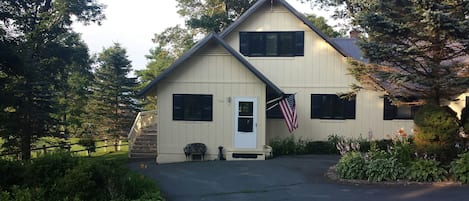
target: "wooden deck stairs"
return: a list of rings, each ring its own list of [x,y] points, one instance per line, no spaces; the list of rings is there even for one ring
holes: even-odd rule
[[[131,130],[128,135],[129,145],[129,158],[151,158],[156,159],[157,153],[157,118],[156,111],[146,111],[144,112],[140,112],[137,116],[135,120]]]

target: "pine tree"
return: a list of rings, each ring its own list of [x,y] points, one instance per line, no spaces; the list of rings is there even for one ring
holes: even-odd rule
[[[74,62],[66,53],[75,46],[68,46],[66,41],[73,32],[71,26],[73,22],[98,22],[104,18],[102,11],[103,6],[94,1],[85,0],[69,1],[59,0],[55,1],[47,0],[0,0],[0,44],[2,52],[0,62],[0,77],[1,81],[0,92],[2,99],[0,99],[0,135],[7,142],[2,145],[6,151],[21,151],[22,159],[26,160],[30,158],[31,145],[34,140],[40,137],[53,134],[55,128],[58,123],[57,114],[60,109],[58,102],[58,89],[61,83],[66,81],[59,78],[67,72],[63,69]]]
[[[95,80],[92,89],[93,93],[89,108],[89,112],[92,116],[93,123],[98,131],[98,134],[115,138],[126,135],[131,127],[139,107],[135,98],[135,88],[138,84],[136,78],[132,78],[128,77],[131,70],[131,62],[127,59],[126,50],[117,43],[113,46],[103,50],[99,55],[97,59],[97,67],[95,71]]]

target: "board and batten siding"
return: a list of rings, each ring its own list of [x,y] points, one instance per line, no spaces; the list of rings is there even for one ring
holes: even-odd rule
[[[207,148],[206,160],[215,159],[218,153],[218,146],[229,148],[233,147],[234,123],[234,97],[258,97],[258,105],[257,147],[262,147],[265,143],[265,113],[260,111],[265,111],[265,100],[266,88],[265,84],[256,77],[244,66],[224,49],[217,45],[209,44],[205,48],[185,62],[157,85],[156,94],[158,98],[158,155],[157,162],[162,163],[185,161],[185,157],[183,152],[183,148],[186,144],[198,142],[206,144]],[[208,94],[213,95],[213,121],[172,121],[172,100],[173,94]]]
[[[356,120],[331,120],[311,119],[311,94],[336,94],[350,91],[350,85],[356,81],[349,75],[347,59],[316,33],[284,7],[274,3],[274,5],[267,4],[257,12],[251,15],[246,21],[224,38],[230,46],[239,51],[239,32],[267,31],[271,32],[286,31],[305,31],[304,56],[290,57],[244,57],[250,62],[261,72],[286,93],[296,93],[299,128],[292,134],[297,138],[317,140],[326,140],[328,136],[333,134],[351,137],[367,137],[371,133],[374,138],[384,138],[389,134],[393,134],[400,128],[405,128],[409,133],[413,126],[413,120],[383,120],[383,105],[382,93],[372,91],[362,90],[357,94],[356,109]],[[282,119],[267,119],[267,141],[277,137],[283,138],[290,135]]]

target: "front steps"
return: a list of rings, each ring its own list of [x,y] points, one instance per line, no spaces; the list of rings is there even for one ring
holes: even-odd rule
[[[130,150],[129,151],[129,157],[132,158],[151,158],[156,159],[157,153],[157,138],[156,131],[149,129],[145,129],[142,135],[136,137],[134,144],[132,145]]]

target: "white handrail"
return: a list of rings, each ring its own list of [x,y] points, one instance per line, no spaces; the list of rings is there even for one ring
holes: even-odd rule
[[[131,150],[136,138],[141,135],[142,135],[143,131],[144,128],[153,127],[151,126],[156,126],[157,120],[156,122],[157,117],[157,113],[156,110],[150,110],[152,111],[147,111],[139,112],[128,134],[129,151],[130,150]]]

